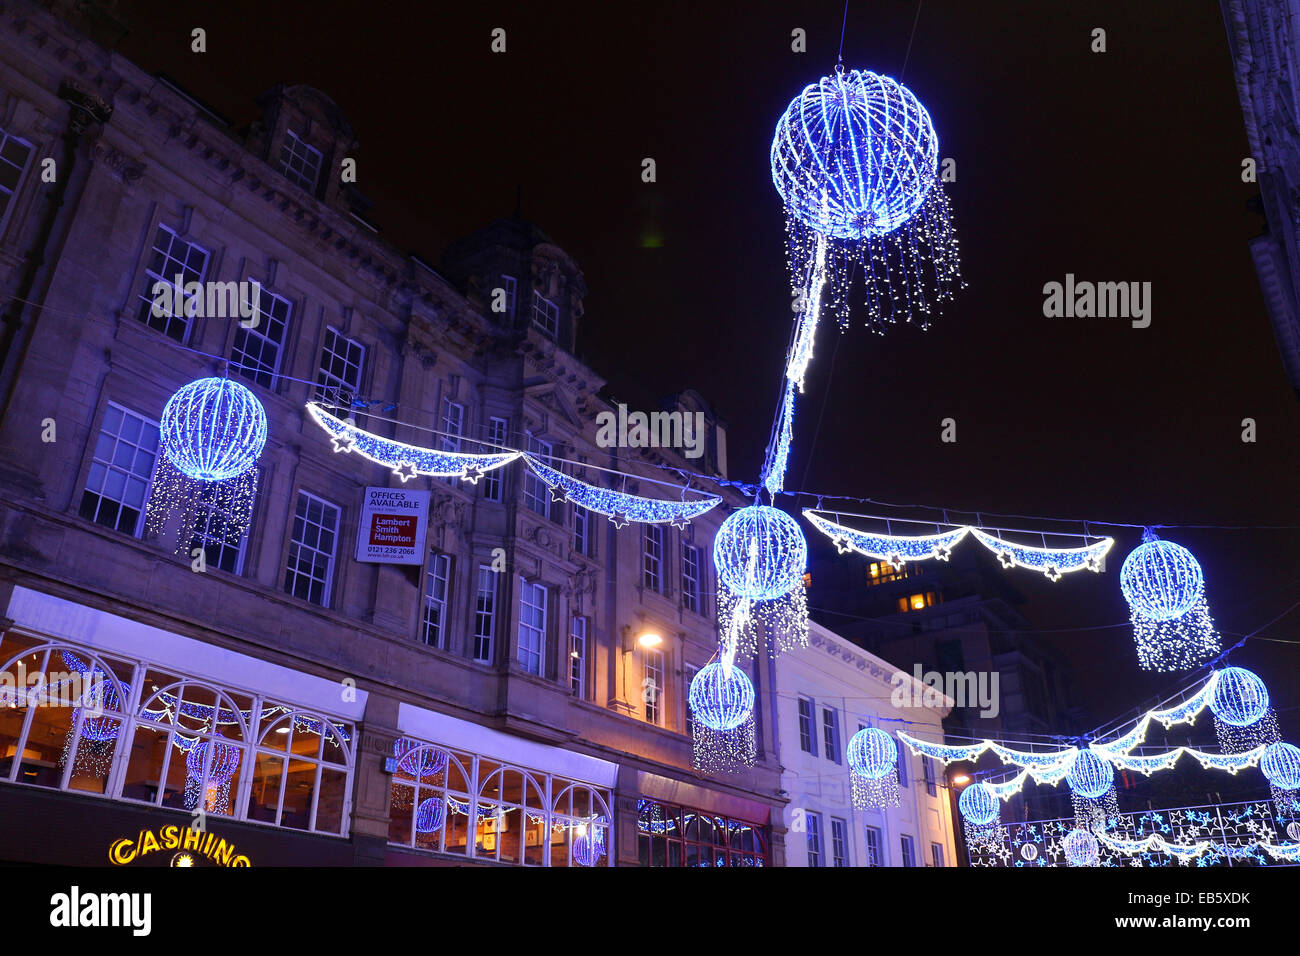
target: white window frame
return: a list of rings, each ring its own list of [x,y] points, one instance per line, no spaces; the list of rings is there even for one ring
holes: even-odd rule
[[[91,451],[91,458],[78,507],[82,508],[86,494],[93,493],[101,499],[95,508],[95,516],[99,514],[104,500],[115,502],[120,509],[127,503],[124,497],[114,497],[105,493],[108,474],[114,472],[123,474],[123,495],[133,481],[143,481],[144,489],[135,523],[129,531],[119,528],[116,521],[110,526],[91,517],[85,518],[95,524],[139,538],[145,525],[147,506],[160,455],[159,426],[157,422],[122,405],[110,401],[106,404],[105,413],[95,434],[95,445]],[[143,478],[133,469],[114,463],[120,444],[132,447],[132,466],[138,453],[144,451],[152,457],[148,478]],[[155,437],[152,450],[137,441],[122,438],[122,426],[129,417],[141,423],[139,437],[144,435],[146,429],[151,429]],[[101,459],[98,454],[100,441],[107,434],[113,439],[113,460]],[[106,433],[104,429],[111,408],[123,416],[115,433]],[[97,465],[105,474],[98,489],[92,491],[91,486]]]
[[[427,645],[445,651],[448,645],[448,611],[451,589],[451,556],[431,549],[425,568],[425,583],[421,625],[421,640]],[[436,623],[431,622],[431,611],[436,610]],[[431,631],[434,639],[430,641]]]
[[[698,546],[683,543],[682,556],[682,603],[684,608],[692,613],[703,614],[703,606],[701,572],[701,550]]]
[[[300,578],[316,582],[315,576],[303,574],[292,565],[299,549],[306,549],[318,554],[328,554],[324,581],[322,583],[322,602],[311,601],[310,597],[299,598],[317,606],[331,608],[332,591],[338,555],[343,513],[340,506],[299,488],[290,528],[290,542],[285,564],[286,579],[291,575],[294,586]],[[334,516],[333,547],[328,553],[297,539],[296,530],[298,520],[308,523],[308,515],[298,515],[298,505],[306,500],[308,513],[313,502],[321,506],[323,514],[327,515],[332,511]],[[298,597],[287,579],[283,591],[291,596]],[[327,525],[309,522],[322,530]]]
[[[549,591],[544,584],[530,582],[521,576],[521,583],[516,659],[525,671],[536,676],[544,676],[546,663],[546,636]],[[533,616],[540,616],[540,624],[528,620],[530,611]]]
[[[195,298],[175,289],[176,274],[182,275],[186,282],[194,281],[201,284],[205,282],[211,261],[211,251],[198,243],[185,238],[165,223],[160,222],[156,224],[145,264],[143,289],[139,295],[140,303],[138,318],[155,331],[183,344],[188,342],[193,331],[192,317],[186,314]],[[155,298],[153,290],[157,282],[164,282],[173,289],[169,300],[174,307],[178,293],[184,300],[178,315],[175,309],[168,310],[165,316],[153,316]],[[161,253],[167,263],[176,263],[176,269],[165,267],[171,274],[161,275],[149,267],[154,255]],[[196,250],[203,255],[203,265],[192,278],[188,264],[192,253]],[[178,244],[185,246],[185,258],[183,262],[174,255]],[[167,249],[159,247],[159,235],[165,232],[168,237]],[[173,326],[183,329],[180,338],[170,333]],[[202,300],[204,293],[199,291],[200,305],[207,306]],[[162,323],[162,329],[155,323]]]
[[[440,450],[448,452],[459,453],[464,432],[465,414],[465,407],[462,403],[455,401],[449,396],[444,396],[443,400],[440,427],[441,434],[439,440]]]
[[[489,445],[489,451],[494,452],[501,450],[507,443],[509,431],[509,422],[506,418],[491,416],[488,420],[487,441]],[[501,501],[503,492],[503,469],[488,470],[483,477],[484,499],[492,501]]]
[[[367,348],[360,341],[350,338],[334,326],[327,326],[322,342],[315,395],[318,400],[347,403],[359,393]],[[344,375],[340,376],[332,369],[336,362],[327,362],[327,357],[335,360],[344,370]]]
[[[26,181],[28,168],[34,149],[33,144],[23,138],[0,128],[0,156],[11,142],[20,144],[27,149],[21,166],[17,166],[18,175],[12,190],[0,185],[0,195],[4,196],[4,208],[0,210],[0,237],[10,221],[10,212],[14,207],[16,200]],[[0,158],[0,162],[10,166],[16,166],[12,161]]]
[[[817,738],[816,716],[817,712],[814,699],[799,694],[797,699],[796,708],[801,751],[817,757],[819,750]],[[803,706],[806,705],[806,714]]]
[[[900,846],[902,862],[902,866],[906,868],[915,868],[917,865],[915,846],[915,840],[913,836],[909,834],[900,834]]]
[[[823,705],[821,709],[821,718],[822,742],[826,758],[837,764],[842,762],[840,756],[840,736],[838,712],[836,708]]]
[[[559,308],[557,304],[544,297],[538,291],[534,290],[534,296],[532,324],[550,339],[554,340],[558,339],[559,325]]]
[[[641,582],[643,587],[656,593],[664,594],[664,551],[665,537],[663,525],[647,523],[643,525],[642,577]]]
[[[248,283],[259,285],[256,324],[236,323],[230,359],[234,373],[269,390],[274,390],[287,347],[293,314],[293,303],[288,299],[273,292],[250,278]],[[278,340],[269,334],[273,321],[281,323],[281,332]],[[268,368],[263,360],[267,349],[273,349],[274,360]],[[282,319],[275,316],[276,306],[284,306]],[[250,340],[259,346],[255,354],[250,350]],[[245,302],[245,311],[252,306]]]
[[[851,858],[849,840],[849,830],[847,821],[841,818],[832,817],[830,821],[831,827],[831,859],[833,867],[851,867]]]
[[[528,509],[548,520],[552,520],[552,505],[549,486],[544,482],[530,469],[524,469],[524,500]],[[549,465],[553,450],[553,443],[534,437],[531,432],[526,432],[526,446],[529,452],[537,456]]]
[[[664,650],[657,648],[641,648],[644,654],[642,691],[646,722],[663,727],[666,710],[666,684],[665,679],[666,667]],[[647,692],[650,687],[654,688],[653,700]]]
[[[314,195],[319,185],[324,163],[323,153],[305,141],[293,129],[286,129],[286,135],[282,145],[278,168],[283,175],[296,185]],[[303,170],[311,169],[314,165],[314,175],[308,176]],[[301,170],[295,167],[295,161],[301,166]]]
[[[480,663],[491,663],[495,652],[496,616],[496,608],[498,597],[498,573],[489,565],[480,564],[477,569],[475,606],[474,611],[474,636],[473,659]]]
[[[571,618],[570,641],[570,690],[575,696],[586,700],[588,690],[587,685],[588,643],[589,623],[585,616],[574,614]]]
[[[864,829],[864,836],[867,855],[867,867],[880,867],[885,865],[883,854],[884,848],[882,828],[867,824]]]
[[[805,811],[805,823],[807,842],[808,866],[814,868],[822,866],[824,858],[823,845],[823,837],[821,823],[821,813],[812,811]]]

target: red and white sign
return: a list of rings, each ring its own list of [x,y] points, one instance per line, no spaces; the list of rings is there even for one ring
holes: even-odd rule
[[[423,565],[425,559],[425,544],[429,495],[429,491],[381,487],[367,487],[362,505],[357,540],[357,560],[361,562]]]

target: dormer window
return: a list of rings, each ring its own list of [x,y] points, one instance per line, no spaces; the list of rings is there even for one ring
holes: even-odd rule
[[[315,194],[322,165],[322,153],[306,143],[292,130],[287,130],[281,153],[280,170],[289,179],[309,192]]]
[[[557,305],[534,291],[534,302],[533,325],[539,329],[551,339],[556,339],[558,335],[559,323],[559,311]]]

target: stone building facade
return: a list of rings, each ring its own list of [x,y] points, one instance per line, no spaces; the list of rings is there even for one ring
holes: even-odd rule
[[[365,203],[340,173],[357,144],[345,117],[321,91],[280,86],[262,97],[263,121],[234,131],[173,85],[144,72],[38,5],[17,1],[0,9],[0,288],[5,327],[0,399],[0,667],[99,674],[112,688],[104,718],[43,700],[0,709],[0,817],[31,822],[0,837],[0,860],[107,863],[164,862],[181,854],[268,863],[619,865],[783,865],[782,803],[772,730],[761,718],[755,768],[719,779],[693,771],[685,687],[716,649],[711,539],[734,499],[682,527],[626,525],[552,498],[521,461],[479,479],[398,479],[387,467],[335,451],[303,407],[314,398],[349,404],[361,427],[410,444],[464,449],[522,447],[591,482],[650,497],[678,495],[673,467],[725,473],[725,429],[696,393],[679,394],[671,411],[704,412],[708,439],[701,459],[667,448],[604,448],[596,441],[603,380],[573,354],[586,288],[579,265],[532,224],[502,220],[451,247],[440,270],[388,246],[361,214]],[[187,549],[147,530],[143,511],[158,460],[158,419],[169,396],[191,380],[224,374],[250,388],[266,410],[269,431],[250,530],[241,538],[213,512]],[[355,561],[361,499],[375,485],[429,490],[427,561],[422,567]],[[258,319],[153,312],[149,289],[176,274],[200,283],[258,283]],[[646,828],[669,813],[684,821],[675,859],[655,859]],[[207,830],[241,853],[191,847],[177,833],[202,806]],[[85,822],[74,844],[61,823],[72,815]],[[766,668],[752,674],[760,696],[772,693]]]

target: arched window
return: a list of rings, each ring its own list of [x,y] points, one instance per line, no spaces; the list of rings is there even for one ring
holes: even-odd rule
[[[551,827],[550,866],[609,867],[611,856],[611,812],[603,794],[587,785],[574,783],[561,788],[554,799]]]
[[[150,668],[145,680],[144,698],[138,710],[122,792],[124,798],[172,808],[224,816],[235,816],[241,776],[248,772],[246,743],[251,700],[243,695],[235,696],[202,682],[180,679]]]
[[[69,646],[22,639],[6,634],[3,648],[6,659],[0,673],[0,780],[100,794],[106,793],[129,700],[132,665]]]
[[[468,854],[472,798],[472,757],[420,742],[403,736],[395,742],[394,755],[397,762],[393,780],[390,814],[390,841],[420,848],[461,855]]]
[[[268,704],[263,710],[249,805],[249,819],[260,820],[288,828],[336,834],[342,833],[349,816],[349,770],[353,762],[351,727],[327,720],[319,715]]]
[[[530,772],[517,768],[480,761],[481,782],[476,817],[476,855],[481,858],[494,859],[502,862],[538,866],[546,865],[548,811],[543,788]]]

